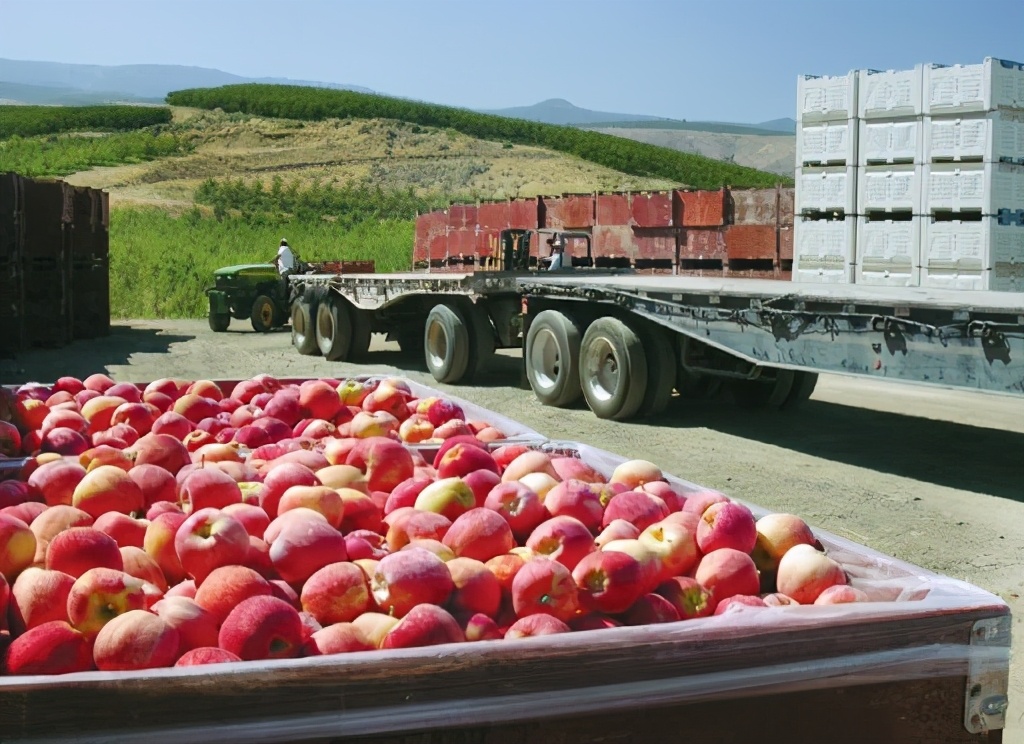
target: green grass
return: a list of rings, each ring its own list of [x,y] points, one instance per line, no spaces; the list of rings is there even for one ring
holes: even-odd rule
[[[336,118],[374,119],[379,118],[403,121],[417,125],[451,129],[481,139],[547,148],[634,176],[661,178],[694,188],[716,189],[726,185],[737,187],[769,187],[788,180],[776,175],[704,157],[586,130],[478,113],[467,110],[363,93],[298,86],[245,84],[173,92],[166,97],[169,104],[297,120],[314,121]]]
[[[70,135],[43,136],[30,138],[14,137],[0,141],[0,172],[14,172],[27,177],[59,177],[98,166],[108,166],[147,161],[180,154],[189,150],[191,146],[186,140],[174,134],[151,131],[135,131],[92,136]]]
[[[119,105],[93,106],[19,106],[0,105],[0,140],[15,136],[24,137],[75,131],[123,131],[139,129],[150,126],[170,123],[173,118],[169,107],[150,107]]]
[[[410,270],[414,231],[414,220],[364,221],[346,232],[331,221],[298,221],[257,224],[231,216],[222,220],[201,216],[197,209],[177,218],[158,208],[126,208],[112,210],[110,230],[110,286],[111,316],[117,318],[197,318],[206,316],[209,307],[203,290],[211,285],[213,271],[224,266],[248,263],[271,263],[280,239],[285,236],[303,260],[374,260],[378,272]]]

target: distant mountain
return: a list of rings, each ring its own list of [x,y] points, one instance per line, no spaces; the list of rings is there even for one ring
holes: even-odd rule
[[[74,98],[76,93],[82,96],[81,103],[95,103],[114,100],[122,101],[161,102],[169,92],[188,88],[209,87],[243,83],[287,84],[350,90],[371,93],[370,89],[353,85],[279,78],[249,78],[209,68],[173,65],[132,65],[108,66],[0,59],[0,85],[15,86],[0,88],[0,98],[20,103],[52,104],[57,105],[69,103],[69,97]]]
[[[492,110],[478,110],[482,113],[559,125],[586,125],[604,122],[673,121],[660,117],[642,115],[601,112],[580,108],[563,99],[550,99],[533,105]]]
[[[756,128],[782,132],[786,134],[795,134],[796,130],[796,121],[791,118],[780,118],[754,125]]]

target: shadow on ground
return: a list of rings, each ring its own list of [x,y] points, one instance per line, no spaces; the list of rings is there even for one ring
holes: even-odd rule
[[[85,340],[77,340],[61,348],[37,348],[18,353],[0,363],[0,384],[16,384],[33,381],[50,382],[65,375],[83,378],[98,372],[106,372],[109,367],[128,364],[131,355],[141,353],[166,353],[172,344],[192,340],[194,335],[173,335],[160,333],[157,329],[141,328],[114,324],[108,336]]]
[[[674,401],[663,415],[644,421],[648,425],[678,428],[703,428],[833,461],[965,491],[978,492],[1024,502],[1024,434],[945,421],[878,411],[812,400],[796,411],[743,410],[725,399],[703,401]]]

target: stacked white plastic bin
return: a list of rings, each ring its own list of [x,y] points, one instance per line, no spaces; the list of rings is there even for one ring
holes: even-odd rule
[[[1024,292],[1024,68],[1022,64],[988,58],[980,65],[924,66],[922,80],[924,147],[927,157],[924,165],[922,203],[923,224],[921,284],[936,287]]]
[[[918,286],[920,282],[921,219],[921,202],[924,154],[923,140],[922,65],[907,71],[885,71],[863,70],[858,72],[858,111],[859,119],[856,283],[896,286]]]
[[[797,149],[795,200],[793,281],[848,283],[852,281],[856,256],[856,209],[857,191],[856,176],[857,148],[857,73],[852,72],[844,76],[803,76],[798,80]]]

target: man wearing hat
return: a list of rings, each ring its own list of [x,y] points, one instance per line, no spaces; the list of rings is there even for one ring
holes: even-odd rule
[[[564,251],[565,246],[563,236],[557,235],[547,241],[551,248],[551,254],[548,260],[548,270],[558,270],[566,268],[571,268],[571,258],[567,258]]]

